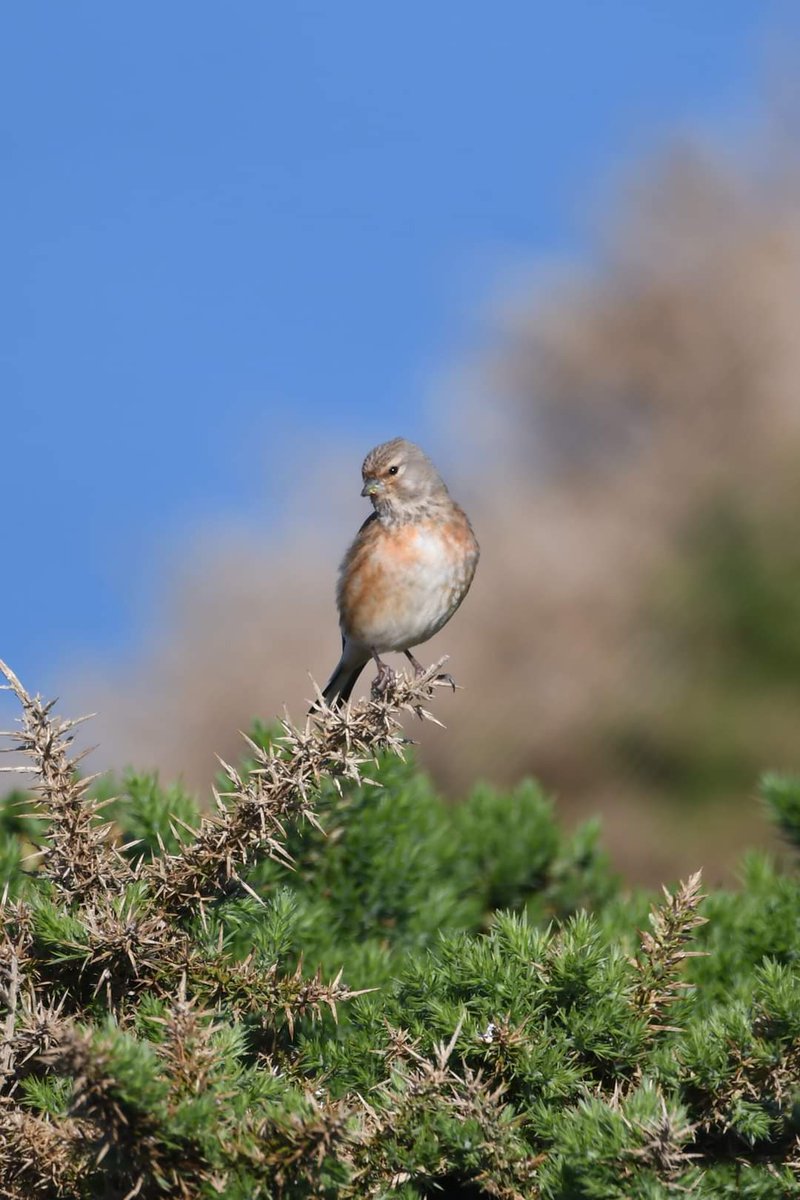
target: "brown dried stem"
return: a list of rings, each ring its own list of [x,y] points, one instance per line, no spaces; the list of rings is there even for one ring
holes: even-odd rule
[[[283,736],[267,749],[249,743],[257,765],[246,778],[235,768],[222,762],[231,789],[216,796],[218,813],[204,818],[193,839],[174,852],[142,866],[140,874],[165,909],[178,916],[200,911],[207,900],[240,886],[248,888],[241,875],[264,854],[290,866],[291,859],[285,847],[286,823],[306,820],[317,826],[314,798],[323,780],[362,782],[362,766],[385,748],[401,756],[407,741],[400,726],[400,713],[412,712],[424,720],[437,721],[423,706],[430,701],[444,659],[414,679],[398,674],[380,697],[343,707],[327,707],[318,691],[315,712],[300,730],[285,719],[282,723]]]
[[[675,1030],[674,1026],[661,1024],[665,1009],[673,1004],[690,985],[679,978],[682,963],[686,958],[703,956],[704,952],[685,949],[695,929],[707,922],[697,911],[704,897],[701,891],[701,871],[697,871],[672,894],[664,887],[664,902],[651,910],[650,919],[652,932],[640,931],[641,951],[633,962],[640,976],[633,997],[634,1005],[646,1019],[650,1030],[654,1032]]]
[[[14,1038],[19,991],[19,959],[17,954],[12,951],[5,969],[6,978],[2,990],[2,1001],[6,1010],[3,1034],[3,1040],[0,1044],[0,1091],[2,1090],[5,1079],[12,1074],[14,1062]]]
[[[0,659],[0,671],[9,683],[2,689],[13,691],[21,705],[20,729],[0,733],[12,742],[6,751],[17,751],[31,760],[31,766],[0,767],[4,772],[36,775],[33,789],[41,799],[44,811],[41,815],[49,821],[46,847],[42,850],[43,860],[42,871],[67,898],[75,895],[118,888],[126,872],[124,861],[115,853],[109,841],[110,824],[104,823],[98,817],[100,805],[89,798],[88,789],[96,776],[79,778],[77,767],[88,751],[70,756],[74,729],[89,718],[62,720],[52,713],[55,701],[44,702],[39,695],[31,696],[11,669]]]
[[[91,1168],[87,1144],[88,1130],[84,1122],[68,1119],[54,1121],[38,1116],[9,1100],[0,1103],[0,1195],[6,1200],[31,1200],[32,1196],[72,1199],[79,1191]]]

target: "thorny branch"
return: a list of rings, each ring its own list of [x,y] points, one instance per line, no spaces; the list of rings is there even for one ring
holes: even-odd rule
[[[18,955],[12,951],[8,961],[2,999],[6,1010],[3,1039],[0,1045],[0,1090],[2,1090],[5,1079],[11,1074],[14,1062],[14,1033],[18,1000],[19,978],[19,962]]]
[[[8,749],[20,752],[31,760],[31,766],[2,768],[6,771],[32,773],[48,826],[41,870],[67,898],[95,891],[118,892],[135,879],[143,881],[164,910],[178,917],[194,912],[208,900],[245,885],[241,875],[264,854],[289,864],[285,843],[287,822],[305,820],[317,825],[313,799],[322,779],[361,781],[361,767],[382,749],[401,754],[407,742],[399,720],[405,712],[438,723],[425,707],[438,685],[443,659],[414,679],[397,674],[383,694],[357,704],[331,708],[325,704],[318,689],[316,711],[301,730],[286,718],[281,722],[282,736],[266,750],[247,740],[257,765],[246,777],[234,767],[222,762],[230,787],[223,793],[215,792],[217,812],[207,816],[177,851],[133,868],[114,845],[112,825],[99,822],[98,813],[106,802],[94,802],[87,792],[96,775],[79,779],[76,769],[87,752],[69,756],[74,729],[86,719],[62,720],[51,713],[55,702],[30,695],[10,668],[0,660],[0,670],[22,706],[21,729],[0,733],[12,741]]]
[[[650,915],[651,932],[641,930],[641,948],[639,956],[631,961],[640,976],[633,997],[635,1006],[647,1020],[651,1032],[675,1030],[674,1026],[661,1024],[666,1009],[690,986],[680,979],[681,965],[686,958],[703,956],[704,952],[686,948],[695,930],[708,920],[696,911],[704,898],[701,888],[702,873],[698,871],[678,887],[674,894],[663,888],[664,901],[653,908]]]
[[[79,778],[78,767],[86,753],[72,754],[74,731],[81,721],[54,716],[54,703],[29,694],[13,671],[0,660],[0,670],[21,706],[19,728],[3,734],[30,765],[4,769],[32,775],[37,819],[43,823],[37,877],[48,882],[70,932],[56,934],[66,958],[49,973],[37,956],[29,904],[0,898],[0,1000],[6,1013],[0,1031],[0,1191],[16,1197],[57,1187],[54,1173],[40,1169],[30,1147],[51,1143],[60,1178],[70,1183],[95,1170],[111,1147],[124,1156],[134,1193],[159,1174],[180,1185],[180,1173],[169,1157],[151,1161],[149,1129],[121,1103],[113,1072],[107,1071],[106,1052],[69,1016],[80,1013],[81,996],[93,1003],[98,996],[118,1015],[146,988],[171,1004],[177,982],[181,1007],[197,1002],[236,1016],[258,1015],[266,1028],[285,1029],[291,1042],[299,1018],[318,1019],[324,1007],[337,1019],[337,1005],[363,993],[344,984],[341,971],[328,983],[318,971],[306,976],[301,962],[285,972],[252,956],[243,961],[193,946],[185,920],[228,892],[249,887],[243,875],[264,854],[290,865],[285,842],[289,825],[305,819],[316,825],[315,798],[322,780],[361,782],[363,766],[383,748],[401,755],[407,742],[399,722],[405,712],[435,722],[426,707],[439,681],[441,661],[414,679],[396,675],[382,695],[338,709],[326,706],[318,690],[314,715],[300,729],[285,718],[280,739],[266,750],[249,743],[256,767],[247,774],[223,763],[230,786],[216,797],[217,812],[206,816],[175,853],[133,864],[125,857],[114,824],[103,821],[89,789],[95,777]],[[69,1116],[52,1126],[18,1104],[17,1085],[24,1074],[43,1071],[72,1077],[74,1094]],[[320,1126],[311,1117],[297,1134],[298,1146],[333,1135],[327,1110]]]
[[[315,796],[322,780],[361,782],[363,765],[382,749],[401,755],[408,741],[401,728],[400,718],[405,712],[438,723],[424,705],[430,701],[434,687],[445,686],[438,678],[444,658],[414,679],[398,674],[382,695],[360,703],[333,708],[326,705],[318,690],[316,710],[301,730],[286,719],[281,722],[282,734],[267,750],[248,741],[256,766],[247,777],[225,762],[221,762],[230,785],[225,793],[215,793],[217,812],[205,818],[196,833],[178,852],[155,859],[142,868],[141,876],[165,908],[177,915],[200,910],[208,899],[244,885],[241,874],[264,854],[289,865],[291,860],[285,846],[287,822],[307,821],[318,826],[314,810]]]
[[[31,766],[0,767],[2,772],[35,775],[33,789],[40,799],[43,811],[37,815],[48,820],[47,842],[41,851],[44,860],[41,869],[65,896],[84,895],[97,890],[116,890],[126,882],[129,873],[126,862],[113,848],[109,840],[112,828],[98,816],[103,803],[90,799],[89,788],[97,776],[78,777],[77,768],[89,750],[70,755],[75,729],[90,717],[63,720],[52,713],[56,700],[44,702],[39,695],[31,696],[8,665],[0,659],[0,672],[9,681],[2,690],[13,691],[21,705],[20,730],[0,731],[12,744],[3,750],[19,752],[30,760]]]

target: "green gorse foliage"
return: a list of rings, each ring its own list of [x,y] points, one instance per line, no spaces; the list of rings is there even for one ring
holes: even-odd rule
[[[88,1200],[95,1197],[344,1197],[656,1198],[681,1195],[767,1198],[800,1195],[800,886],[796,873],[754,855],[744,865],[740,888],[703,896],[699,874],[657,897],[624,893],[610,871],[593,824],[567,836],[557,825],[551,801],[531,782],[507,793],[480,786],[458,807],[445,806],[408,755],[398,721],[404,711],[426,716],[438,665],[416,681],[399,677],[386,695],[343,710],[320,709],[304,728],[254,729],[242,767],[224,767],[210,814],[181,788],[130,772],[115,784],[79,777],[71,750],[72,729],[3,668],[23,714],[11,741],[30,758],[35,788],[8,796],[0,811],[0,867],[4,882],[0,975],[0,1195]],[[800,780],[767,776],[762,800],[794,847],[800,847]]]

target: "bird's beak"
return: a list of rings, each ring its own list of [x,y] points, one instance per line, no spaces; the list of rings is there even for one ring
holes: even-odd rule
[[[361,492],[362,497],[372,496],[376,494],[380,491],[382,486],[379,480],[373,479],[365,481],[364,485]]]

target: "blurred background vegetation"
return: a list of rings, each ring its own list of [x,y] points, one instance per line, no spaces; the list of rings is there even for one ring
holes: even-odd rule
[[[422,730],[422,758],[440,787],[456,801],[478,777],[504,786],[532,773],[553,794],[568,818],[600,813],[615,865],[627,878],[652,882],[703,865],[712,878],[729,876],[742,847],[765,837],[753,790],[760,770],[796,767],[800,696],[800,400],[800,192],[783,135],[773,131],[765,144],[733,161],[698,145],[683,144],[644,164],[613,205],[590,264],[567,265],[516,289],[513,302],[498,306],[483,345],[451,383],[441,419],[452,429],[450,460],[443,464],[455,494],[469,508],[484,551],[473,592],[457,618],[424,653],[426,658],[445,652],[464,687],[444,714],[449,732]],[[86,700],[103,713],[105,756],[206,787],[215,767],[213,753],[236,754],[239,728],[288,704],[297,714],[311,687],[302,677],[307,665],[320,680],[337,654],[333,586],[336,558],[355,526],[335,505],[357,489],[362,445],[326,464],[333,512],[321,523],[290,528],[281,547],[242,537],[204,545],[174,585],[163,641],[145,654],[137,685],[119,677],[85,684]]]

